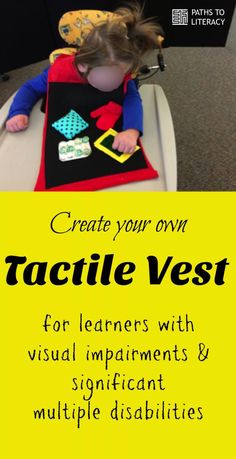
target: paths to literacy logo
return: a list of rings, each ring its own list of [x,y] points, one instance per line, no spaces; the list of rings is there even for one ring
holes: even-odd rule
[[[226,15],[225,9],[214,8],[216,9],[172,9],[172,25],[176,26],[180,26],[180,25],[184,26],[188,25],[193,26],[223,26],[225,22],[225,13]]]
[[[172,25],[188,25],[188,9],[172,9]]]

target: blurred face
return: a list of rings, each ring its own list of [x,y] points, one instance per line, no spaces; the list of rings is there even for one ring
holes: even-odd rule
[[[128,70],[128,65],[123,63],[116,64],[118,65],[102,66],[96,67],[92,69],[87,72],[88,68],[84,65],[78,64],[78,68],[81,72],[86,74],[86,78],[90,85],[97,89],[101,91],[108,92],[112,91],[118,88],[121,84]]]

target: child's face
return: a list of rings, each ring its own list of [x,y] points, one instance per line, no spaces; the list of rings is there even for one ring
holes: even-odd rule
[[[79,63],[78,68],[81,73],[86,73],[86,77],[89,83],[95,88],[105,92],[109,92],[119,87],[123,81],[125,76],[129,69],[128,65],[124,63],[119,63],[119,64],[107,66],[102,66],[96,67],[92,69],[87,73],[88,68],[84,65],[80,64]]]

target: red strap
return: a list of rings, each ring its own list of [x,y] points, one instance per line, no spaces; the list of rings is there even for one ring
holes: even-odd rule
[[[66,55],[60,55],[55,61],[49,70],[48,81],[50,82],[54,82],[77,83],[87,83],[87,80],[82,77],[79,72],[75,64],[75,55],[70,56]]]

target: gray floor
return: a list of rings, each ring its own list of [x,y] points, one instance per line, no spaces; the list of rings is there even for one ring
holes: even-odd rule
[[[224,48],[169,48],[164,51],[167,68],[165,72],[158,74],[144,83],[156,83],[161,85],[165,92],[171,109],[175,131],[177,147],[178,169],[178,191],[236,191],[236,51],[230,47]],[[26,80],[38,74],[40,70],[45,68],[47,60],[39,63],[9,72],[10,80],[0,84],[0,105],[4,103],[13,92]],[[155,63],[154,55],[149,58],[149,63]]]

